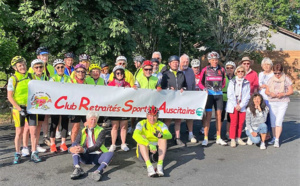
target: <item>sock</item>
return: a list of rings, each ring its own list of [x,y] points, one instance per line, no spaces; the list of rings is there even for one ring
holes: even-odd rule
[[[163,160],[158,160],[157,166],[158,165],[163,165]]]
[[[208,136],[206,136],[205,135],[204,140],[208,140]]]
[[[151,166],[152,166],[152,164],[150,160],[147,160],[146,163],[147,168]]]
[[[220,135],[217,135],[217,138],[215,139],[219,140],[221,138]]]
[[[279,141],[279,139],[277,138],[275,138],[275,141]]]
[[[193,132],[189,132],[189,136],[193,136]]]

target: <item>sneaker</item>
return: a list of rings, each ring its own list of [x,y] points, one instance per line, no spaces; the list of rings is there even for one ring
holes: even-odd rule
[[[45,144],[50,147],[51,145],[51,143],[48,137],[44,137],[43,140],[44,144]]]
[[[275,137],[273,137],[271,141],[268,142],[269,145],[273,145],[275,141]]]
[[[157,174],[156,173],[153,166],[152,165],[147,168],[148,174],[149,177],[153,177]]]
[[[40,145],[39,146],[38,144],[36,148],[39,153],[42,153],[46,152],[46,149],[41,147]]]
[[[194,135],[189,135],[189,141],[192,143],[196,143],[197,141]]]
[[[68,151],[68,148],[66,144],[64,143],[60,145],[60,149],[63,153],[64,152]]]
[[[71,131],[68,131],[68,136],[71,136]]]
[[[251,137],[248,137],[247,144],[248,145],[253,145],[253,143],[250,138]]]
[[[56,153],[57,151],[56,145],[54,143],[52,146],[51,144],[50,151],[52,153]]]
[[[31,161],[33,161],[35,163],[41,162],[42,161],[38,155],[38,151],[36,151],[32,153],[31,156]]]
[[[246,145],[246,144],[241,138],[237,138],[236,140],[239,145]]]
[[[223,145],[221,146],[226,146],[228,144],[220,138],[221,139],[216,140],[216,144]]]
[[[121,149],[126,152],[130,150],[129,149],[127,145],[125,144],[121,144]]]
[[[274,145],[275,148],[279,148],[280,144],[279,146],[279,140],[275,140]]]
[[[71,179],[76,179],[80,177],[86,173],[80,168],[75,168],[72,174],[70,175]]]
[[[17,153],[14,154],[14,159],[13,164],[19,164],[21,160],[21,154]]]
[[[127,131],[128,132],[126,133],[131,135],[133,132],[133,128],[132,127],[128,127]]]
[[[204,139],[202,142],[202,146],[207,146],[208,144],[208,140]]]
[[[60,139],[61,137],[61,132],[60,131],[56,131],[55,139],[56,137],[56,139]]]
[[[160,177],[164,176],[163,167],[162,165],[157,165],[157,167],[156,174]]]
[[[232,147],[236,147],[236,140],[232,139],[231,138],[231,142],[230,146]]]
[[[266,148],[265,143],[263,142],[261,142],[260,147],[261,150],[265,150]]]
[[[100,181],[100,180],[102,176],[102,173],[101,175],[99,170],[95,170],[97,171],[91,172],[89,174],[89,178],[95,181]]]
[[[109,152],[114,152],[116,149],[116,145],[111,145],[109,149]]]
[[[23,147],[21,151],[22,155],[22,157],[26,157],[30,155],[30,153],[28,147]]]
[[[204,133],[204,127],[202,127],[199,132],[201,132],[199,133],[203,135]]]
[[[181,146],[185,145],[184,144],[180,139],[181,138],[175,138],[175,144]]]

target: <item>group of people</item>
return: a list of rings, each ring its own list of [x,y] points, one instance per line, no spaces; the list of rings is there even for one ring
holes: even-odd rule
[[[213,106],[216,113],[216,144],[223,145],[228,145],[221,137],[221,129],[222,123],[227,115],[227,136],[230,140],[230,146],[260,144],[260,149],[266,149],[265,141],[270,139],[269,144],[279,147],[279,140],[282,130],[282,124],[289,100],[289,95],[293,94],[292,82],[284,73],[283,64],[273,64],[270,58],[264,58],[261,63],[263,71],[258,74],[250,68],[254,61],[247,57],[243,57],[237,67],[235,62],[229,61],[222,67],[219,63],[219,54],[213,51],[207,54],[209,64],[201,70],[200,60],[194,59],[190,62],[189,56],[185,54],[180,56],[173,55],[168,58],[168,67],[162,63],[161,53],[157,51],[152,54],[152,58],[148,60],[141,56],[134,57],[134,64],[137,71],[133,74],[127,68],[127,58],[123,56],[117,56],[114,69],[109,74],[109,66],[104,63],[100,66],[96,64],[91,64],[91,57],[86,54],[79,55],[79,64],[74,66],[75,55],[71,52],[64,55],[64,59],[55,59],[52,66],[48,62],[49,50],[45,47],[41,47],[36,50],[37,58],[33,60],[28,71],[26,61],[23,57],[17,56],[12,59],[11,65],[15,71],[14,75],[10,77],[7,88],[8,99],[13,106],[13,116],[16,130],[14,164],[19,164],[22,156],[29,156],[28,142],[30,132],[31,146],[31,161],[40,162],[39,152],[43,152],[47,150],[39,145],[40,132],[43,128],[44,142],[50,146],[50,152],[57,152],[55,137],[57,133],[61,134],[61,143],[59,147],[60,151],[68,151],[72,154],[74,165],[74,171],[70,178],[76,179],[85,173],[80,166],[80,162],[100,164],[99,168],[91,174],[91,178],[97,181],[100,180],[104,169],[111,160],[116,149],[116,144],[119,127],[121,139],[121,148],[124,152],[130,150],[126,143],[127,132],[133,132],[133,138],[137,143],[137,157],[146,163],[148,176],[163,176],[163,162],[167,149],[166,140],[173,138],[176,145],[183,146],[184,144],[180,135],[181,119],[174,119],[174,139],[168,129],[173,119],[158,120],[159,110],[154,106],[149,106],[144,120],[140,118],[131,118],[131,125],[128,129],[128,117],[109,117],[112,125],[111,134],[111,145],[108,149],[104,146],[105,138],[105,130],[96,124],[103,123],[104,118],[99,116],[96,112],[91,112],[86,116],[45,115],[27,114],[26,109],[28,94],[28,84],[30,80],[61,82],[79,84],[90,84],[104,86],[111,86],[161,90],[180,91],[206,91],[208,95],[203,120],[203,129],[204,139],[201,146],[208,146],[208,136]],[[193,120],[190,119],[186,121],[189,134],[188,140],[193,143],[198,142],[193,132]],[[70,121],[71,125],[71,139],[72,145],[69,149],[66,144]],[[241,138],[244,123],[246,123],[245,131],[248,139],[246,144]],[[50,128],[50,140],[48,136],[48,121],[51,117]],[[80,122],[84,123],[84,128],[80,131]],[[151,162],[157,162],[156,171]],[[23,138],[23,147],[21,152],[21,142]],[[60,122],[61,131],[57,130]]]

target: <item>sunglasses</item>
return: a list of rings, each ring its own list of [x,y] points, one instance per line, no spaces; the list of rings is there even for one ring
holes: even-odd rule
[[[76,73],[81,73],[85,74],[87,72],[83,71],[76,71]]]
[[[42,66],[36,66],[33,68],[38,69],[42,69],[44,67]]]
[[[63,66],[56,66],[56,69],[63,69],[65,67]]]
[[[275,73],[274,71],[274,75],[280,75],[281,73],[282,72]]]
[[[146,71],[152,71],[154,69],[150,68],[152,69],[143,69]]]
[[[126,65],[126,63],[118,63],[118,65]]]
[[[250,63],[243,63],[243,65],[250,65]]]
[[[237,71],[237,73],[244,73],[244,71]]]
[[[231,67],[228,67],[225,69],[229,70],[227,69],[231,69],[231,70],[235,68]]]
[[[115,74],[117,75],[124,75],[124,74],[119,72],[117,73]]]

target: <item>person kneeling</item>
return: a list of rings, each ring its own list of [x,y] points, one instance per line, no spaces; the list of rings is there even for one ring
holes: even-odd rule
[[[108,152],[107,148],[104,146],[105,142],[105,130],[101,127],[97,125],[97,123],[99,116],[96,112],[89,112],[86,117],[87,120],[82,131],[77,135],[76,140],[72,144],[69,150],[72,153],[73,163],[75,169],[71,175],[71,179],[76,179],[80,177],[86,173],[80,168],[80,162],[87,164],[95,164],[100,165],[97,170],[89,174],[90,178],[98,182],[101,178],[104,170],[107,166],[111,160],[113,156],[113,152]]]
[[[145,162],[147,167],[148,174],[149,178],[157,175],[160,176],[164,176],[163,167],[163,161],[165,157],[167,148],[167,140],[172,139],[172,135],[168,129],[167,125],[162,122],[158,120],[159,111],[157,107],[153,106],[149,106],[147,110],[147,119],[140,121],[137,125],[133,134],[133,138],[137,143],[137,157]],[[155,161],[153,157],[158,156],[157,168],[156,173],[153,166],[150,160],[150,155],[152,161]]]

